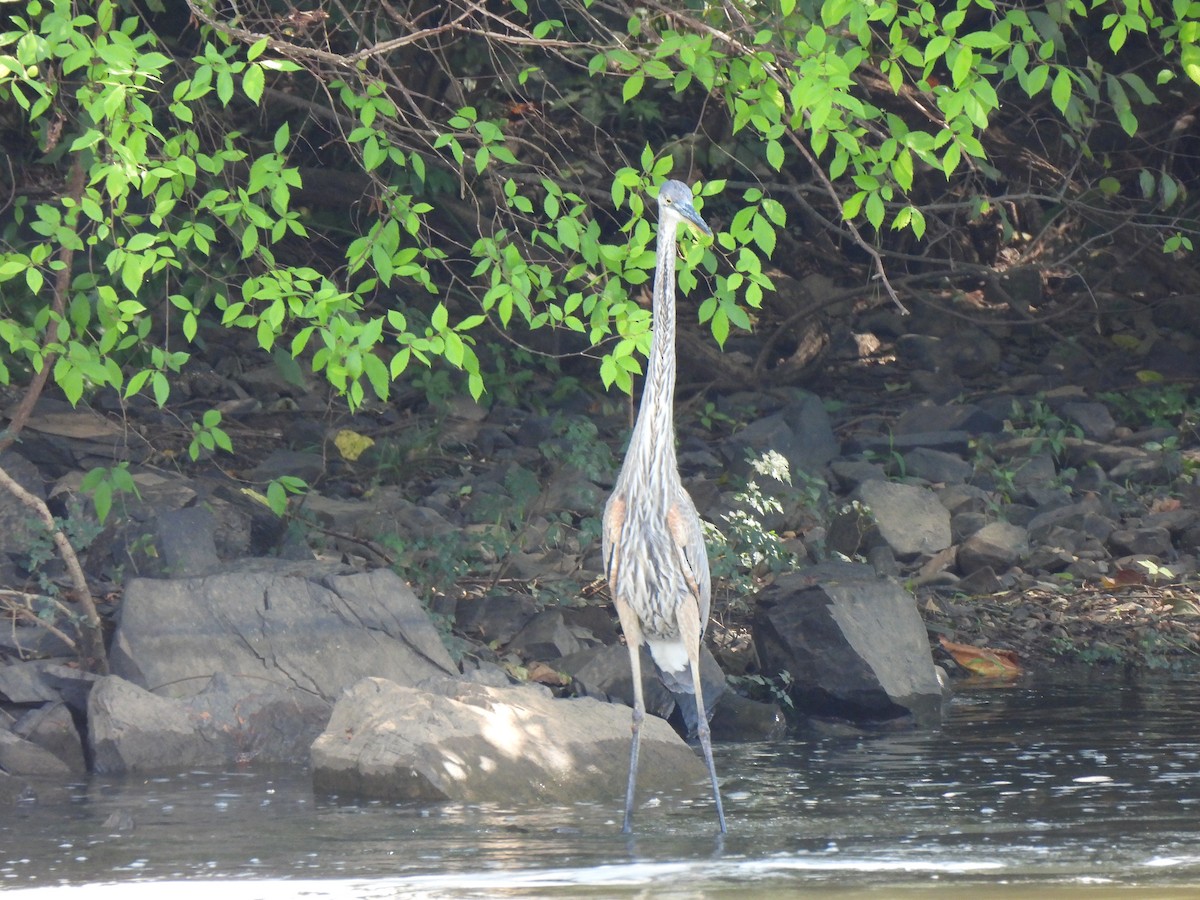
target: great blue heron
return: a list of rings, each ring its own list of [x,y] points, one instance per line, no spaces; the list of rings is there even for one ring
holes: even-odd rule
[[[653,336],[641,405],[626,457],[604,512],[603,553],[606,574],[630,654],[634,694],[630,762],[623,830],[631,831],[641,726],[645,714],[639,648],[644,641],[659,668],[681,688],[695,694],[697,731],[711,780],[720,831],[726,831],[700,677],[699,651],[710,608],[711,586],[708,559],[696,507],[681,483],[676,460],[673,403],[676,372],[675,323],[675,258],[678,227],[687,222],[711,236],[711,230],[694,207],[693,194],[686,184],[674,180],[663,183],[658,195],[659,221],[656,268],[653,290]],[[690,683],[683,677],[690,669]]]

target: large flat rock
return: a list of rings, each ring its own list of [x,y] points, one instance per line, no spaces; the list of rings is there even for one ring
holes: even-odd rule
[[[281,562],[266,571],[238,571],[186,579],[135,579],[127,586],[110,658],[112,673],[163,696],[186,697],[205,689],[214,674],[258,677],[333,702],[344,689],[366,676],[378,676],[409,685],[432,676],[458,672],[426,613],[409,587],[389,569],[355,573],[333,573]]]
[[[628,772],[631,709],[590,699],[558,700],[538,686],[498,688],[444,679],[424,691],[373,678],[360,681],[339,700],[326,730],[312,745],[313,786],[322,793],[397,801],[524,802],[573,803],[579,801],[618,802],[624,794]],[[655,793],[676,792],[690,799],[710,794],[705,766],[695,752],[662,720],[648,715],[643,724],[638,796],[640,802]]]

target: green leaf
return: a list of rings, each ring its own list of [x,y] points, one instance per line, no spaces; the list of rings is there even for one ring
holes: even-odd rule
[[[622,97],[624,102],[628,102],[638,96],[643,89],[645,78],[643,74],[639,72],[635,72],[626,79],[622,88]]]
[[[444,304],[439,303],[435,308],[431,316],[431,327],[436,332],[441,332],[447,329],[448,317],[448,312]]]
[[[881,228],[886,214],[884,202],[879,192],[871,192],[868,196],[866,201],[865,208],[866,216],[869,222],[877,229]]]
[[[223,106],[227,106],[233,97],[234,87],[232,75],[227,71],[223,71],[218,74],[217,81],[217,95]]]
[[[762,249],[765,255],[769,257],[773,255],[776,244],[776,231],[764,216],[755,216],[752,228],[755,243]]]
[[[844,202],[842,211],[844,220],[852,220],[857,216],[867,196],[867,191],[858,191]]]
[[[98,482],[93,489],[92,500],[99,521],[102,526],[111,511],[112,501],[112,482],[106,479]]]
[[[785,160],[785,154],[782,145],[776,139],[769,139],[766,144],[766,157],[769,164],[777,171],[781,170]]]
[[[713,315],[710,326],[714,337],[719,346],[723,348],[729,334],[730,329],[728,316],[723,306],[718,306]]]
[[[247,54],[247,60],[252,61],[258,58],[266,49],[268,45],[268,38],[264,37],[249,47]]]
[[[1067,69],[1060,67],[1051,86],[1051,99],[1060,112],[1065,114],[1071,98],[1072,90],[1071,79]]]
[[[1188,42],[1181,45],[1181,60],[1184,71],[1195,83],[1200,84],[1200,45]]]
[[[242,81],[243,91],[250,100],[257,105],[260,101],[263,93],[265,84],[264,71],[260,66],[253,64],[247,66]]]

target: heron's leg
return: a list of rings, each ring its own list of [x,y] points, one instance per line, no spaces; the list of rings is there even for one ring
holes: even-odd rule
[[[709,774],[721,833],[726,833],[726,825],[712,751],[709,723],[702,692],[699,652],[702,627],[699,615],[699,609],[694,596],[688,596],[680,605],[677,614],[677,624],[688,655],[692,675],[697,715],[697,732]]]
[[[628,833],[632,831],[632,820],[638,764],[641,727],[645,713],[640,660],[640,647],[642,642],[641,627],[636,613],[621,599],[615,597],[615,603],[630,655],[631,672],[633,681],[634,704],[632,715],[632,730],[629,771],[624,814],[623,832]]]

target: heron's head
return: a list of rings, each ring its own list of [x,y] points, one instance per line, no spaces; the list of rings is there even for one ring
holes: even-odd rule
[[[675,180],[667,180],[660,188],[658,198],[660,222],[664,225],[677,226],[684,222],[709,236],[713,235],[711,229],[695,209],[693,193],[685,183]]]

